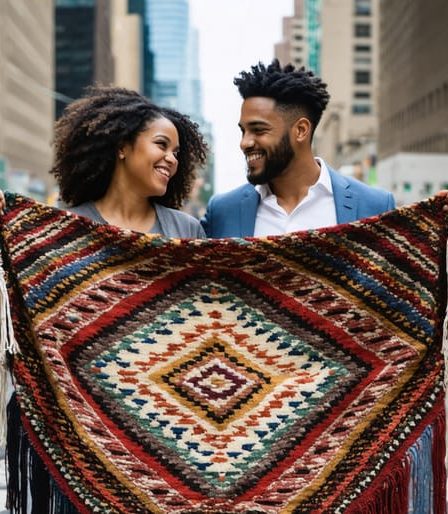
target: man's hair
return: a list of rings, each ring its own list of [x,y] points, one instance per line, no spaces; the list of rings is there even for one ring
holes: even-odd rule
[[[169,182],[165,196],[156,199],[158,203],[174,208],[179,208],[191,189],[195,175],[195,166],[204,164],[206,159],[207,146],[196,124],[187,117],[173,110],[159,107],[137,92],[123,88],[94,86],[87,89],[86,96],[68,105],[55,126],[55,162],[50,172],[55,176],[62,200],[68,205],[75,206],[88,201],[95,201],[104,196],[110,183],[115,167],[118,150],[124,144],[133,144],[140,133],[147,129],[149,123],[159,118],[168,118],[175,126],[179,136],[178,170]]]
[[[267,66],[260,62],[251,68],[250,72],[242,71],[239,77],[234,77],[234,83],[243,99],[254,97],[265,97],[274,99],[278,108],[286,112],[292,111],[296,114],[304,113],[309,119],[313,126],[313,132],[318,124],[330,98],[326,84],[312,72],[302,67],[298,70],[290,63],[282,68],[277,58]]]

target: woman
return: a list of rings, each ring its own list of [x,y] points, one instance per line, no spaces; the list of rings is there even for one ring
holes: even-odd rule
[[[121,88],[107,87],[91,87],[85,97],[68,105],[55,127],[55,162],[50,172],[55,176],[61,199],[70,211],[87,217],[95,221],[141,232],[158,233],[168,237],[201,238],[205,236],[198,220],[178,210],[188,195],[195,177],[195,167],[205,163],[207,147],[196,125],[187,117],[173,110],[158,107],[136,92]],[[0,210],[5,206],[4,196],[0,190]],[[9,397],[14,390],[9,382],[7,393]],[[10,409],[14,412],[15,401],[11,400]],[[16,453],[12,447],[11,456]]]
[[[60,197],[70,211],[101,223],[106,223],[141,232],[158,233],[168,237],[200,238],[206,237],[198,221],[184,212],[177,210],[190,192],[195,176],[195,167],[205,164],[207,147],[197,125],[187,117],[173,110],[158,107],[136,92],[122,88],[110,87],[90,87],[85,97],[68,105],[55,127],[55,162],[50,172],[55,176],[60,192]],[[4,196],[0,193],[0,208],[4,207]]]

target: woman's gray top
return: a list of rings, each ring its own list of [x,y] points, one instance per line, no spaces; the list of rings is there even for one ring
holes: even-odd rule
[[[154,233],[161,234],[167,237],[180,238],[205,238],[205,234],[198,220],[184,212],[170,208],[154,203],[156,214],[156,221],[154,225],[147,233]],[[93,202],[87,202],[78,206],[69,208],[69,211],[79,215],[84,216],[100,224],[108,224],[100,214]]]

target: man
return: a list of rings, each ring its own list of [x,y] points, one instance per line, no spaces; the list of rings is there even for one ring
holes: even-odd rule
[[[261,63],[252,67],[250,72],[243,72],[234,81],[243,99],[239,124],[242,134],[240,146],[246,158],[248,184],[227,193],[214,196],[210,201],[202,223],[208,237],[236,237],[278,235],[283,233],[323,227],[352,221],[384,212],[395,207],[395,202],[391,193],[368,186],[352,178],[342,176],[332,169],[321,159],[313,156],[311,145],[314,132],[330,98],[325,84],[311,72],[288,65],[282,68],[276,59],[267,67]]]

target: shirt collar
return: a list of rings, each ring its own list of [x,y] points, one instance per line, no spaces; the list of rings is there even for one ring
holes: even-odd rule
[[[321,157],[315,157],[315,159],[320,166],[321,171],[318,179],[316,183],[311,187],[313,188],[320,187],[325,189],[328,193],[332,194],[333,192],[330,174],[325,162]],[[263,200],[268,196],[273,194],[268,184],[255,185],[255,188],[260,196],[261,200]]]

